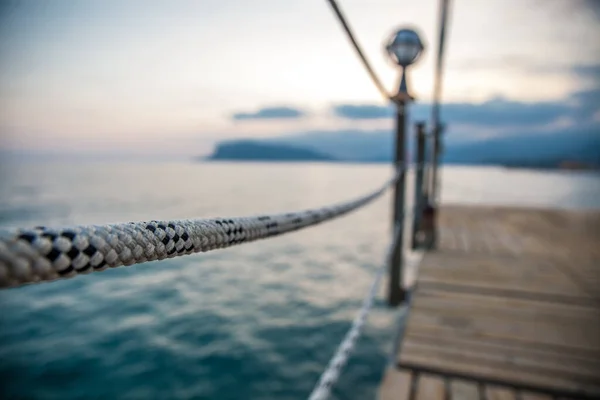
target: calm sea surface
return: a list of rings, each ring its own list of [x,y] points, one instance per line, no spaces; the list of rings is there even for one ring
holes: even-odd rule
[[[112,270],[64,281],[0,291],[0,398],[37,399],[186,399],[303,399],[308,395],[347,329],[381,262],[390,236],[389,193],[360,211],[329,223],[277,238],[208,253]],[[299,210],[343,201],[373,190],[392,174],[390,167],[362,165],[226,164],[100,164],[37,164],[0,166],[0,228],[122,222],[139,220],[251,215]],[[445,203],[502,204],[568,208],[600,208],[600,179],[597,174],[540,172],[491,168],[452,168],[443,171],[443,197]],[[381,294],[358,346],[332,395],[338,399],[372,399],[392,345],[397,313],[386,308]]]

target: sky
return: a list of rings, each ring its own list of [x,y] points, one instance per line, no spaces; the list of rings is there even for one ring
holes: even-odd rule
[[[0,150],[88,153],[117,152],[127,154],[189,156],[209,152],[216,141],[240,137],[273,137],[297,132],[390,129],[394,126],[389,109],[357,58],[326,0],[183,0],[23,1],[0,0]],[[493,135],[548,128],[577,129],[600,123],[600,76],[600,3],[595,0],[453,0],[449,24],[445,77],[443,88],[444,112],[456,138],[479,141]],[[437,43],[437,0],[337,0],[375,69],[391,92],[398,83],[398,69],[388,61],[382,45],[397,27],[416,27],[427,47],[420,61],[409,69],[410,87],[417,100],[415,111],[425,119],[432,92],[435,47]]]

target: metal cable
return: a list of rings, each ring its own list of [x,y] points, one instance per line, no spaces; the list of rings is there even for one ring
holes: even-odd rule
[[[439,125],[440,115],[440,106],[442,86],[443,70],[443,59],[445,47],[446,28],[449,6],[449,0],[440,0],[439,23],[439,39],[435,70],[433,95],[432,116],[432,123],[435,128]]]
[[[440,191],[438,176],[439,153],[441,144],[440,137],[441,132],[440,117],[440,106],[442,86],[443,68],[443,59],[445,47],[446,27],[450,4],[450,0],[440,0],[439,19],[439,39],[438,48],[435,71],[433,96],[432,113],[431,119],[435,145],[433,146],[431,155],[432,163],[432,167],[430,179],[430,196],[437,203]]]
[[[203,252],[278,235],[308,227],[340,216],[362,207],[380,196],[405,170],[397,170],[397,174],[380,188],[369,194],[354,200],[323,208],[281,214],[235,218],[198,219],[167,221],[135,222],[97,226],[80,226],[54,229],[42,227],[12,230],[0,234],[0,288],[21,286],[25,284],[71,277],[111,268]]]
[[[335,0],[327,0],[335,12],[338,19],[342,25],[356,52],[360,58],[362,62],[373,82],[383,97],[387,100],[391,98],[389,94],[383,85],[368,61],[356,39],[350,27],[340,9]]]
[[[332,388],[339,378],[340,374],[355,346],[357,340],[361,333],[367,317],[371,309],[381,281],[388,267],[392,254],[397,242],[400,238],[400,231],[403,227],[399,227],[396,231],[386,254],[385,261],[376,276],[367,295],[363,301],[362,306],[353,321],[350,329],[338,347],[333,357],[330,361],[326,369],[322,374],[317,384],[310,395],[309,400],[324,400],[328,398]]]

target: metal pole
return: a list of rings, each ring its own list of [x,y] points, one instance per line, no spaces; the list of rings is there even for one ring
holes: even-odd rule
[[[424,198],[424,189],[423,185],[425,164],[425,123],[420,122],[416,124],[416,134],[417,138],[416,143],[415,175],[414,194],[414,213],[412,221],[412,249],[418,248],[417,235],[422,217]]]
[[[429,194],[430,198],[429,205],[433,207],[432,224],[431,234],[429,240],[429,248],[432,249],[437,247],[438,228],[438,219],[440,199],[440,181],[438,177],[438,172],[440,161],[440,155],[442,152],[442,141],[443,125],[438,123],[435,129],[433,141],[433,157],[431,169],[431,186]]]
[[[433,150],[432,152],[434,137],[433,132],[430,131],[430,133],[425,135],[425,151],[424,170],[423,193],[423,209],[427,205],[431,204],[432,199],[430,194],[432,185],[433,165]],[[431,126],[429,129],[432,130]]]
[[[437,178],[437,171],[439,159],[440,137],[442,130],[440,126],[440,105],[442,88],[443,66],[443,62],[445,46],[446,28],[450,5],[450,0],[440,0],[439,7],[439,36],[438,49],[435,69],[432,112],[432,126],[434,141],[432,151],[432,172],[430,184],[431,205],[437,205],[438,199],[436,189],[438,185]]]
[[[438,178],[439,156],[439,143],[440,139],[441,129],[439,122],[435,122],[437,123],[433,126],[432,149],[432,156],[430,176],[429,183],[430,185],[429,190],[429,194],[430,198],[429,200],[431,205],[436,205],[438,200],[437,196]]]
[[[406,103],[404,100],[400,99],[395,102],[397,106],[395,164],[397,170],[400,171],[400,176],[396,182],[394,190],[393,211],[393,218],[394,232],[398,232],[398,239],[395,243],[389,267],[389,279],[388,302],[390,306],[396,306],[402,303],[405,298],[405,293],[403,289],[403,248],[404,214],[405,180],[405,149]]]
[[[439,13],[439,37],[438,50],[435,70],[433,100],[432,115],[432,129],[433,137],[431,173],[429,177],[429,195],[428,206],[433,207],[433,214],[437,216],[437,209],[439,205],[439,195],[438,172],[439,158],[441,146],[441,137],[442,130],[440,122],[440,104],[442,87],[443,61],[446,32],[446,27],[450,5],[450,0],[440,0]],[[432,247],[435,247],[437,232],[437,217],[433,217],[432,241],[431,241]]]

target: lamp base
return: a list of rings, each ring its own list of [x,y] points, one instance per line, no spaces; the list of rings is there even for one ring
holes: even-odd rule
[[[407,93],[405,92],[398,92],[398,93],[394,95],[390,98],[393,102],[398,103],[407,103],[413,101],[415,98]]]

